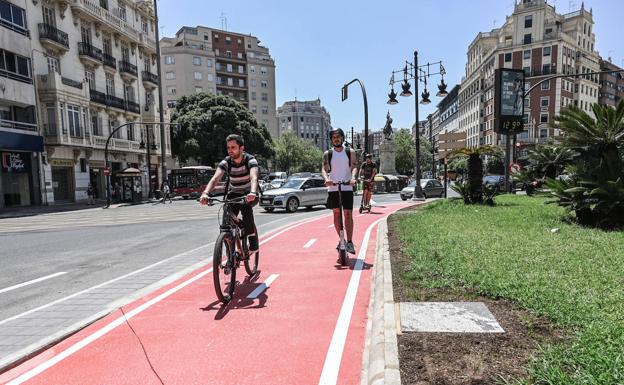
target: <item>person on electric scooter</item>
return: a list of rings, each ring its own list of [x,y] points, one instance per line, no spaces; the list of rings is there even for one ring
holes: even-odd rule
[[[363,209],[370,209],[370,205],[371,199],[374,180],[377,173],[377,170],[374,163],[372,161],[372,154],[369,153],[365,155],[365,160],[360,167],[359,176],[362,181],[363,194],[362,195]]]
[[[353,206],[353,187],[356,183],[357,167],[357,160],[354,149],[349,147],[344,146],[345,134],[341,128],[330,130],[329,135],[333,148],[325,152],[323,156],[322,175],[328,188],[328,208],[333,209],[334,219],[334,226],[337,233],[340,237],[340,213],[338,192],[338,186],[334,185],[334,181],[349,181],[349,185],[341,186],[341,196],[345,229],[347,241],[346,246],[346,251],[355,255],[355,247],[352,241],[353,231],[353,218],[352,214]]]

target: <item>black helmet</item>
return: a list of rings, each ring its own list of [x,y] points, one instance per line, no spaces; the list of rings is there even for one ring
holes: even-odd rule
[[[333,129],[329,131],[329,137],[331,140],[332,135],[336,133],[340,134],[344,141],[345,135],[344,131],[340,128],[333,128]]]

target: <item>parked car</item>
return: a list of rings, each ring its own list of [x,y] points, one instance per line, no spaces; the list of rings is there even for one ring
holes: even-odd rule
[[[264,208],[267,212],[271,212],[277,208],[282,208],[289,212],[293,212],[297,211],[299,207],[303,206],[309,209],[316,205],[326,205],[328,194],[328,190],[322,178],[311,177],[309,178],[291,178],[282,187],[264,192],[260,200],[260,206]]]
[[[435,179],[421,179],[421,186],[424,198],[438,197],[442,198],[444,195],[444,188],[443,184],[439,181]],[[416,181],[413,181],[406,187],[401,190],[400,195],[402,200],[406,200],[412,198],[416,184]]]
[[[500,191],[504,190],[505,181],[505,177],[502,175],[487,175],[483,177],[483,185],[491,185],[495,186],[498,191]]]
[[[266,181],[270,182],[275,179],[279,179],[286,180],[288,177],[286,172],[272,172],[267,175],[265,179]]]

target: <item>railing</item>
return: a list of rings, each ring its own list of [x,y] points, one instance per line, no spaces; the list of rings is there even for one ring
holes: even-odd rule
[[[127,73],[136,76],[138,75],[137,66],[130,63],[129,62],[120,60],[119,63],[119,71],[123,73]]]
[[[40,39],[49,39],[55,42],[60,44],[69,49],[68,34],[58,29],[51,25],[43,23],[38,24],[39,34]]]
[[[73,0],[72,4],[72,8],[80,8],[86,12],[89,15],[99,21],[104,20],[111,26],[119,32],[126,34],[136,41],[140,40],[138,31],[129,24],[121,19],[113,13],[101,7],[98,1],[88,0]]]
[[[52,122],[54,123],[48,123],[44,124],[44,135],[49,136],[56,136],[57,134],[57,127],[56,123]]]
[[[37,131],[37,124],[16,121],[10,120],[0,119],[0,128],[7,128],[24,130],[33,131]]]
[[[93,102],[105,105],[107,104],[107,95],[102,92],[101,92],[94,90],[90,90],[90,100]]]
[[[83,42],[78,42],[79,54],[80,55],[88,56],[99,61],[102,61],[102,53],[101,49],[95,47],[87,43]]]
[[[140,105],[137,103],[133,101],[128,101],[130,100],[126,101],[126,110],[131,112],[138,113],[136,114],[140,113]]]
[[[17,73],[17,72],[8,71],[3,69],[0,69],[0,77],[4,77],[10,79],[19,81],[30,84],[33,84],[33,80],[31,77]]]
[[[148,81],[156,85],[158,84],[158,77],[157,75],[147,71],[142,71],[142,77],[143,81]]]
[[[103,53],[102,58],[103,56],[103,64],[109,67],[116,68],[116,60],[113,56],[106,53]]]
[[[110,107],[119,108],[117,109],[125,110],[125,100],[112,95],[106,95],[106,105]]]

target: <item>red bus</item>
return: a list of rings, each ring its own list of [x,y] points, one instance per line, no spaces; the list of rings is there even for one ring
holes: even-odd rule
[[[189,166],[178,169],[173,169],[170,174],[172,186],[172,190],[175,196],[181,196],[185,199],[192,198],[198,198],[201,194],[212,177],[215,173],[215,169],[208,166]]]

